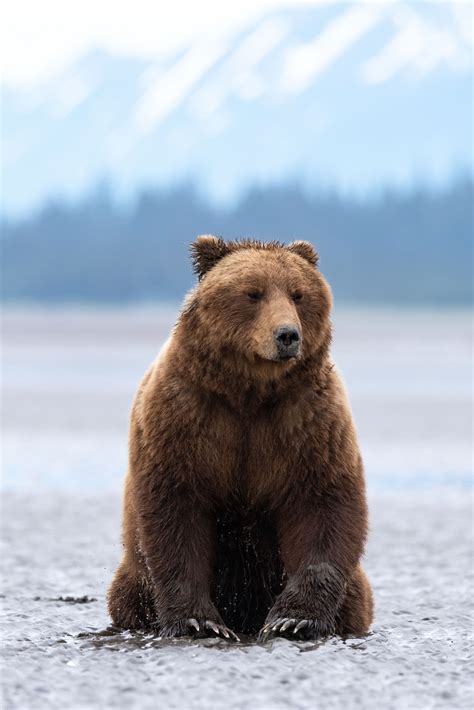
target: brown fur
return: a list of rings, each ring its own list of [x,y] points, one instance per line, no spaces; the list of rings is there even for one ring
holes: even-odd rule
[[[188,297],[168,345],[144,377],[133,405],[130,430],[130,460],[124,499],[124,556],[109,591],[109,609],[115,625],[127,628],[154,628],[164,636],[214,632],[228,633],[225,624],[236,632],[293,635],[297,623],[304,622],[296,635],[311,638],[333,634],[366,633],[372,620],[372,593],[360,564],[367,532],[367,513],[363,469],[351,413],[343,385],[329,357],[331,292],[316,266],[318,257],[309,243],[297,241],[286,247],[278,243],[230,242],[208,236],[199,238],[191,248],[200,283]],[[283,325],[295,327],[301,335],[301,349],[295,358],[280,362],[275,347],[275,329]],[[293,619],[284,629],[282,619]]]

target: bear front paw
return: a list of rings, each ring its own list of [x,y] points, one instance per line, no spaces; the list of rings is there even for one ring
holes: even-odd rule
[[[190,636],[197,638],[201,638],[217,636],[224,638],[230,641],[240,641],[239,637],[230,629],[221,623],[217,623],[212,620],[192,617],[190,618],[176,620],[170,623],[160,624],[158,630],[161,637],[168,638]]]
[[[282,636],[288,639],[307,640],[315,640],[325,638],[335,634],[335,625],[319,619],[309,619],[282,617],[278,617],[266,622],[259,634],[258,640],[264,642],[273,636]]]

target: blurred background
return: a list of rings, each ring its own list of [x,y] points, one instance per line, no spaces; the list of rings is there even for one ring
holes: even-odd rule
[[[419,603],[429,607],[429,591],[468,597],[466,548],[453,555],[452,546],[468,542],[458,526],[471,522],[472,407],[473,127],[473,5],[469,2],[336,2],[259,0],[152,3],[80,2],[18,0],[4,8],[0,39],[3,58],[1,116],[2,187],[1,224],[3,491],[9,573],[6,585],[12,707],[32,707],[32,694],[46,670],[16,631],[20,617],[31,614],[31,597],[49,600],[33,611],[39,623],[27,632],[43,650],[69,630],[106,627],[105,592],[119,555],[119,504],[127,458],[127,417],[136,385],[175,321],[183,295],[194,283],[188,256],[188,244],[200,233],[314,242],[334,293],[334,356],[347,380],[365,459],[374,530],[367,563],[381,604],[393,605],[392,578],[405,579],[406,606],[412,605],[413,574],[424,564]],[[54,664],[77,662],[74,644],[53,663],[48,685],[56,687],[58,708],[76,691],[88,694],[73,670],[59,682]],[[448,590],[435,587],[441,561],[425,562],[432,545],[464,569],[463,583]],[[92,594],[97,605],[63,609],[59,595]],[[390,572],[383,562],[383,549],[399,544],[397,562]],[[114,697],[114,689],[101,678],[102,708]],[[395,618],[384,608],[377,627],[387,632]],[[440,678],[436,692],[451,692],[450,679]],[[411,544],[417,543],[422,557],[407,559]],[[20,651],[29,654],[29,672],[18,660]],[[41,549],[32,561],[22,544]],[[458,637],[466,630],[453,611]],[[45,691],[45,708],[55,706]],[[416,707],[405,698],[400,707]],[[123,680],[113,675],[115,690]]]
[[[193,282],[186,254],[190,239],[202,232],[314,241],[320,251],[322,266],[334,288],[337,303],[464,306],[471,300],[471,237],[473,184],[472,107],[473,60],[472,7],[469,2],[366,3],[250,1],[219,7],[211,0],[194,7],[180,0],[164,10],[139,0],[132,15],[129,8],[88,1],[75,8],[50,0],[33,9],[28,1],[15,3],[4,13],[2,117],[3,188],[2,193],[3,296],[8,302],[117,304],[179,300]]]
[[[3,45],[2,138],[3,178],[1,223],[5,426],[13,460],[4,473],[8,486],[33,477],[40,486],[51,478],[56,462],[36,455],[49,431],[55,439],[58,426],[84,452],[88,436],[118,431],[118,441],[99,469],[93,447],[86,468],[68,444],[68,466],[58,460],[58,484],[80,486],[87,473],[119,489],[124,468],[128,409],[135,386],[174,321],[181,300],[194,281],[188,256],[189,243],[200,233],[288,240],[302,238],[314,242],[335,296],[335,347],[352,393],[362,435],[366,437],[369,474],[378,475],[386,467],[397,478],[424,470],[463,477],[469,470],[470,344],[469,311],[472,299],[473,175],[473,5],[462,2],[248,2],[222,7],[209,0],[197,8],[182,0],[165,9],[139,1],[134,9],[87,2],[74,8],[49,0],[36,9],[21,1],[5,10]],[[431,403],[439,397],[450,399],[449,416]],[[37,439],[36,446],[23,447],[25,432]],[[407,465],[400,465],[409,443],[412,448]],[[380,448],[391,453],[381,465]]]

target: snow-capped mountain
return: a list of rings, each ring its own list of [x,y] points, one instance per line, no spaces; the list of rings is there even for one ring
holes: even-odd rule
[[[344,190],[366,191],[388,184],[408,185],[414,181],[444,181],[459,169],[472,168],[472,90],[473,74],[472,13],[469,3],[379,3],[330,4],[273,12],[230,39],[216,38],[190,46],[177,55],[152,62],[114,57],[98,50],[87,55],[61,75],[26,92],[4,87],[2,101],[3,213],[14,215],[27,212],[54,196],[78,197],[106,177],[122,196],[131,196],[139,187],[193,180],[214,200],[231,200],[252,183],[298,179],[310,185],[334,186]]]

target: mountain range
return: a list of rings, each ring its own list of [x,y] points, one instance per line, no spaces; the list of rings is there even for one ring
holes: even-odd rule
[[[10,218],[27,215],[55,197],[76,200],[93,191],[103,178],[108,179],[118,197],[127,202],[144,186],[164,188],[190,179],[213,204],[233,205],[251,185],[266,186],[297,180],[309,188],[336,188],[343,193],[368,194],[387,186],[411,186],[421,180],[432,185],[447,184],[455,173],[473,169],[472,134],[473,47],[469,24],[473,17],[469,3],[332,3],[273,11],[225,41],[218,37],[192,45],[172,56],[160,56],[154,61],[112,56],[100,50],[92,51],[59,75],[27,90],[5,86],[2,92],[3,214]]]

